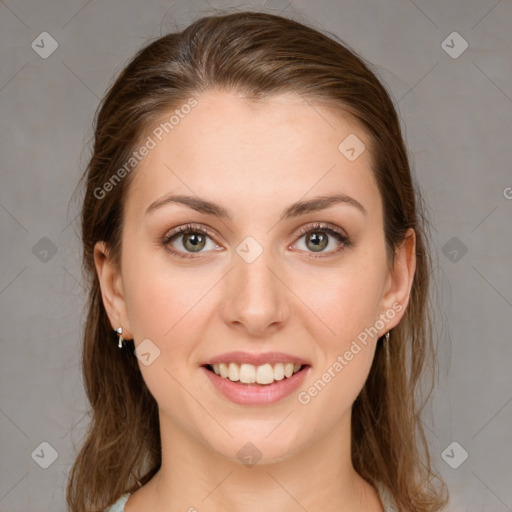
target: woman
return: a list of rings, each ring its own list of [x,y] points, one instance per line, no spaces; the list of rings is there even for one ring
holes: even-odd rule
[[[422,219],[396,112],[385,89],[362,59],[339,42],[299,22],[263,13],[239,13],[200,19],[182,32],[159,38],[138,53],[109,90],[97,115],[94,151],[84,178],[86,189],[82,212],[83,262],[91,283],[82,357],[85,383],[93,414],[90,429],[71,472],[66,499],[73,512],[100,510],[135,512],[145,511],[290,510],[397,511],[440,511],[447,501],[446,487],[433,471],[421,422],[421,377],[434,361],[428,293],[430,260]]]

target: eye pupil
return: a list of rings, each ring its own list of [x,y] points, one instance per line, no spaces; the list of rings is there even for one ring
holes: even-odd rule
[[[187,250],[191,250],[193,252],[197,252],[204,248],[205,240],[204,236],[200,234],[196,233],[192,233],[188,234],[183,234],[183,245]],[[191,243],[191,248],[186,244]]]
[[[305,243],[312,242],[313,244],[313,251],[317,252],[323,250],[327,245],[327,237],[324,233],[320,232],[315,232],[308,235],[307,236],[307,242]],[[318,233],[320,233],[319,237]]]

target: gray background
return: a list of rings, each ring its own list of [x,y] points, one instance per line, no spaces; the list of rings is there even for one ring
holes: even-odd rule
[[[76,219],[79,201],[69,201],[87,160],[93,113],[108,84],[144,43],[212,12],[211,7],[250,7],[309,21],[318,28],[334,32],[371,63],[394,97],[402,119],[415,175],[430,209],[438,285],[436,322],[440,343],[441,370],[430,413],[423,416],[435,462],[450,487],[452,501],[448,511],[512,511],[512,378],[510,368],[512,360],[512,242],[510,224],[512,213],[511,131],[512,107],[512,4],[510,0],[454,1],[316,1],[227,3],[196,1],[61,1],[10,0],[0,3],[0,95],[1,187],[0,191],[1,263],[0,290],[1,315],[0,430],[0,511],[65,510],[64,493],[69,468],[89,420],[79,365],[84,293],[80,283],[80,249]],[[40,43],[45,30],[58,42],[57,50],[44,59],[30,45]],[[463,39],[446,38],[455,30],[470,46],[456,59],[448,54],[463,50]],[[52,448],[59,456],[46,470],[40,466],[51,462]]]

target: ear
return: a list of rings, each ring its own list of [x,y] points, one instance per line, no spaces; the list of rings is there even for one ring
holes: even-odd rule
[[[401,245],[396,249],[394,263],[389,272],[382,302],[382,312],[383,314],[392,309],[397,313],[390,319],[386,325],[385,330],[382,335],[400,323],[408,304],[412,285],[416,267],[416,235],[413,229],[409,228]]]
[[[101,241],[96,243],[94,249],[94,261],[101,289],[103,303],[113,329],[122,327],[123,331],[122,335],[124,339],[133,339],[131,327],[128,318],[121,273],[110,257],[105,242]]]

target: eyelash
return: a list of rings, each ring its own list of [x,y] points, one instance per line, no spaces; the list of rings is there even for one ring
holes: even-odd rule
[[[351,240],[332,224],[324,223],[314,223],[314,224],[300,229],[297,234],[299,239],[312,232],[321,231],[331,235],[338,240],[342,244],[336,249],[320,255],[315,255],[313,252],[309,258],[314,259],[329,257],[352,245]],[[169,246],[170,242],[181,235],[195,233],[207,236],[215,240],[215,235],[206,227],[193,224],[187,224],[177,228],[163,237],[161,244],[166,250],[173,254],[183,258],[198,258],[200,254],[194,255],[178,251]]]

